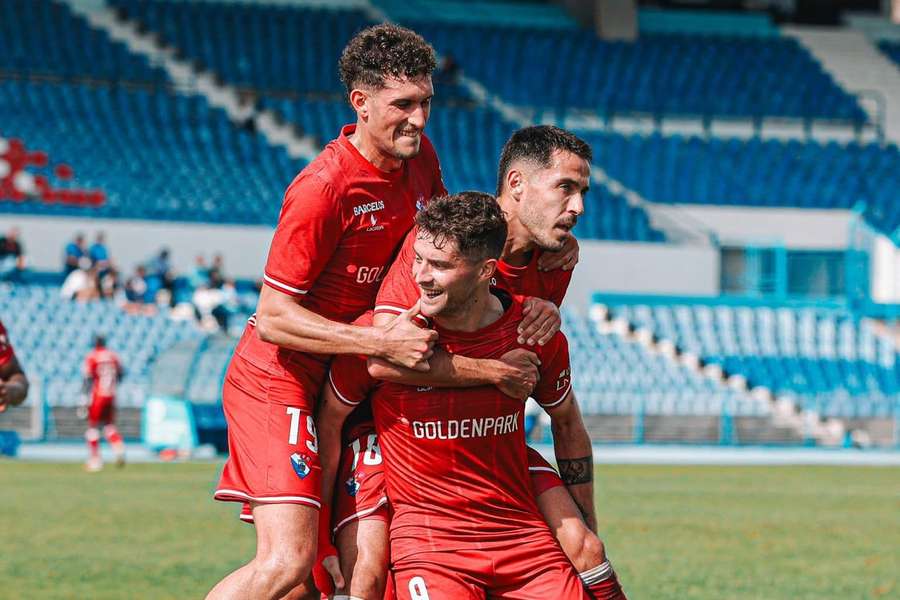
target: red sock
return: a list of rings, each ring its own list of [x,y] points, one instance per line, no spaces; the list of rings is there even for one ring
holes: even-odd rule
[[[622,589],[615,573],[608,561],[601,565],[579,574],[586,588],[596,600],[628,600]]]

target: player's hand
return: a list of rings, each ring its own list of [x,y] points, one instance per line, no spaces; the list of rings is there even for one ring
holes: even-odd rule
[[[25,401],[27,390],[19,382],[0,379],[0,412],[6,411],[9,406],[15,406],[20,404]]]
[[[538,261],[538,267],[539,271],[550,271],[560,269],[566,271],[574,269],[579,260],[579,245],[576,239],[573,235],[569,235],[566,240],[564,245],[560,250],[553,252],[543,252]]]
[[[532,392],[539,379],[539,371],[540,361],[536,353],[523,349],[515,349],[504,354],[499,360],[501,366],[499,378],[495,385],[505,394],[516,399],[526,400]]]
[[[317,589],[323,594],[330,596],[338,589],[343,588],[345,583],[342,575],[337,551],[331,541],[331,512],[328,507],[324,507],[320,510],[317,537],[317,554],[315,563],[312,570],[313,581]]]
[[[433,347],[438,337],[438,333],[430,329],[425,329],[415,324],[415,317],[419,314],[420,306],[418,300],[413,307],[405,311],[383,328],[382,347],[380,357],[394,364],[407,368],[424,372],[429,370],[428,360],[433,354]]]
[[[518,327],[518,343],[530,346],[538,345],[542,346],[551,340],[561,327],[561,318],[559,310],[554,303],[538,298],[528,297],[524,303],[523,318]]]

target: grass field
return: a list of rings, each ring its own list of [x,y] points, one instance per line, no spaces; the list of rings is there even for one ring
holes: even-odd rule
[[[600,470],[597,500],[603,536],[630,599],[743,599],[900,598],[900,468],[603,466]],[[76,464],[28,464],[0,460],[0,598],[158,599],[200,598],[222,576],[253,554],[253,528],[237,521],[237,505],[214,503],[210,496],[220,466],[212,464],[145,464],[88,475]]]

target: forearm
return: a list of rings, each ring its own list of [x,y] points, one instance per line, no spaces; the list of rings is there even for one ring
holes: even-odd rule
[[[475,387],[483,385],[494,385],[499,381],[497,360],[489,359],[475,359],[455,354],[451,354],[442,349],[436,349],[434,354],[429,360],[430,369],[426,372],[407,369],[378,358],[369,358],[369,374],[376,379],[409,385],[440,387]]]
[[[324,414],[325,418],[317,419],[318,444],[322,486],[321,496],[322,506],[331,506],[342,449],[341,442],[341,432],[343,419],[330,418]]]
[[[358,327],[329,320],[296,304],[260,311],[257,315],[257,330],[261,339],[285,348],[306,352],[322,354],[362,354],[368,356],[380,356],[378,341],[380,330],[372,327]]]
[[[555,453],[561,477],[579,508],[589,528],[593,531],[597,531],[596,516],[594,504],[593,461],[591,441],[582,420],[580,418],[559,422],[553,420],[552,427]]]

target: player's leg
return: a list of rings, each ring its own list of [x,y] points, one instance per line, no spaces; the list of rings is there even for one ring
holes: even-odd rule
[[[85,433],[85,438],[88,448],[88,459],[85,465],[85,469],[91,472],[102,470],[102,459],[100,453],[99,443],[101,438],[100,425],[104,416],[104,408],[98,398],[92,398],[87,417],[88,427]]]
[[[373,430],[362,435],[344,448],[335,484],[333,507],[333,529],[335,546],[338,550],[345,587],[336,591],[336,599],[342,595],[354,598],[379,600],[383,598],[388,576],[389,552],[388,526],[390,518],[383,473],[383,465],[376,435]]]
[[[282,374],[271,374],[236,356],[229,368],[223,388],[223,406],[228,422],[229,456],[214,496],[217,500],[250,502],[257,540],[257,553],[250,562],[228,576],[213,588],[207,598],[279,598],[306,582],[315,558],[321,483],[314,423],[310,410],[311,400],[297,382]],[[282,404],[285,398],[297,404]]]
[[[316,537],[309,534],[317,528],[318,508],[301,504],[260,504],[253,502],[252,508],[257,538],[257,550],[253,560],[229,575],[217,584],[207,596],[207,600],[242,599],[247,598],[278,599],[303,584],[310,572],[316,553]]]
[[[345,582],[344,588],[336,590],[335,598],[347,597],[368,600],[379,600],[383,598],[388,576],[389,560],[388,523],[385,519],[363,519],[350,522],[339,530],[335,541]]]
[[[625,596],[618,581],[617,577],[607,558],[604,545],[598,536],[587,527],[576,504],[556,472],[537,452],[529,448],[529,469],[532,479],[532,486],[539,509],[554,536],[592,595],[599,600],[624,600]]]
[[[115,418],[114,399],[111,398],[105,403],[103,416],[106,423],[103,429],[103,435],[112,448],[115,456],[117,466],[122,467],[125,463],[125,448],[123,440],[115,424]]]

